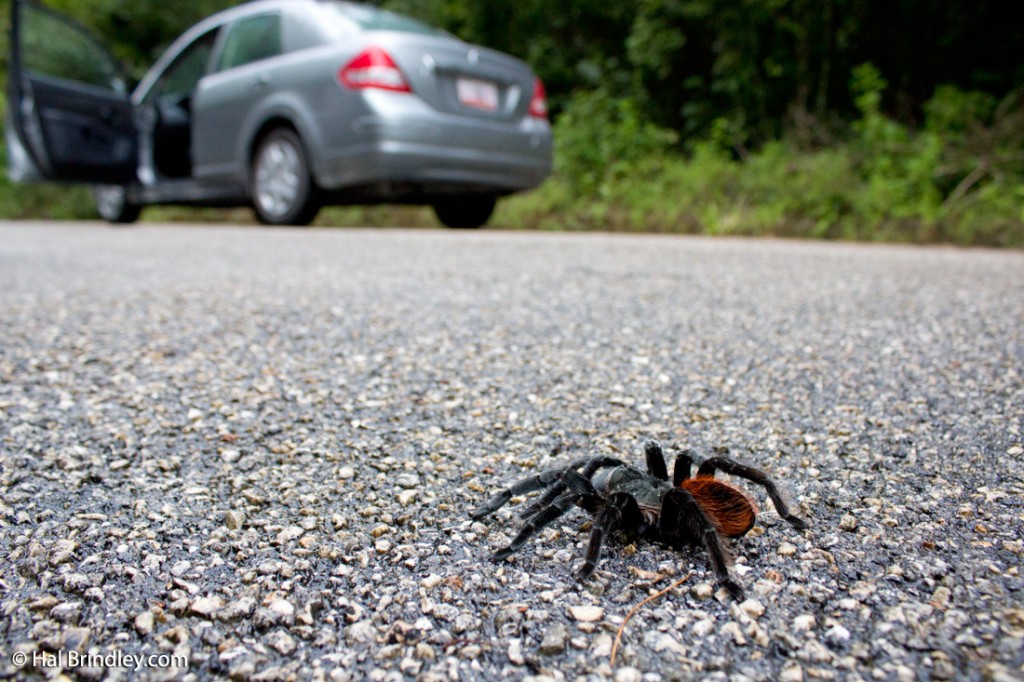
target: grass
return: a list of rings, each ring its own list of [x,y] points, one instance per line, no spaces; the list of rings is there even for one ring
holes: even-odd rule
[[[537,191],[507,199],[501,205],[493,223],[505,227],[564,230],[598,230],[744,236],[764,236],[911,243],[945,243],[1024,248],[1024,183],[1003,187],[994,184],[960,205],[935,206],[907,193],[901,186],[860,177],[850,150],[839,147],[796,155],[771,144],[744,162],[699,153],[692,158],[667,157],[651,168],[605,184],[601,192],[585,197],[574,192],[571,181],[557,174]]]

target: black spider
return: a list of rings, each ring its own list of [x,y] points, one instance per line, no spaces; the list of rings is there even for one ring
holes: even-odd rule
[[[754,526],[755,507],[743,490],[713,478],[716,470],[763,485],[779,515],[800,531],[807,528],[806,522],[791,513],[773,482],[760,470],[740,464],[725,456],[711,457],[700,464],[695,477],[690,477],[694,453],[687,449],[676,456],[671,484],[661,445],[652,441],[645,444],[647,473],[616,458],[597,456],[576,459],[564,466],[546,470],[518,482],[500,492],[472,513],[472,518],[480,519],[500,509],[514,496],[547,488],[545,492],[520,514],[527,522],[510,544],[492,555],[494,562],[506,559],[531,537],[577,505],[595,516],[584,564],[576,575],[581,580],[588,578],[595,569],[605,537],[610,532],[620,531],[628,543],[641,537],[663,542],[675,548],[687,545],[704,546],[716,579],[736,598],[743,592],[728,572],[729,554],[721,536],[732,538],[742,536]]]

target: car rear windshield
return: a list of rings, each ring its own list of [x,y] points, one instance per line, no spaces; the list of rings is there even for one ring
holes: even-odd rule
[[[351,4],[347,2],[331,2],[330,5],[340,14],[347,19],[355,23],[362,29],[367,31],[378,30],[433,35],[446,35],[444,31],[404,16],[370,6]]]

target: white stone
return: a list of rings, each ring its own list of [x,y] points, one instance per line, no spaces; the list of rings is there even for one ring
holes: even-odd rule
[[[797,550],[796,546],[791,543],[787,542],[781,542],[777,549],[776,553],[781,556],[791,556],[795,554]]]
[[[584,605],[568,607],[569,613],[576,621],[583,622],[595,622],[601,619],[604,614],[603,608],[596,606]]]
[[[154,631],[155,623],[155,617],[152,611],[146,611],[136,616],[134,623],[134,627],[139,634],[145,636],[150,634]]]
[[[420,584],[425,588],[431,589],[439,585],[443,580],[442,576],[435,574],[431,574],[426,577],[422,579]]]
[[[202,597],[193,601],[190,607],[191,612],[208,619],[212,617],[218,611],[223,607],[223,600],[219,597],[214,596],[212,597]]]
[[[765,607],[760,601],[751,598],[744,601],[739,605],[739,609],[750,617],[756,619],[765,613]]]
[[[803,670],[800,665],[794,664],[780,671],[778,679],[779,682],[803,682],[804,677]]]
[[[793,628],[798,631],[808,631],[813,629],[816,623],[815,616],[811,614],[801,614],[794,619],[793,624]]]

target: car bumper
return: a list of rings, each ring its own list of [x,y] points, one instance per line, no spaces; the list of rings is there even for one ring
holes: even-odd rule
[[[420,186],[428,193],[434,188],[442,188],[446,191],[479,191],[505,194],[538,186],[551,173],[552,143],[550,128],[545,121],[525,121],[516,126],[482,122],[415,121],[367,116],[354,122],[351,128],[361,142],[322,153],[316,171],[318,184],[324,189],[335,190],[386,183],[396,183]]]

